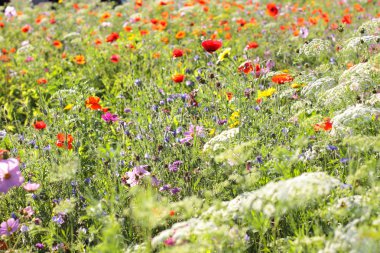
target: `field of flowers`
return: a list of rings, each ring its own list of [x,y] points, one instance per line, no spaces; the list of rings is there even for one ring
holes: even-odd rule
[[[311,1],[197,0],[172,1],[130,0],[119,6],[98,1],[62,0],[57,3],[32,6],[26,1],[13,0],[0,15],[0,252],[320,252],[380,252],[380,1],[372,0]]]

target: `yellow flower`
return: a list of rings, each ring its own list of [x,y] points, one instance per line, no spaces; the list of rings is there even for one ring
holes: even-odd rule
[[[218,58],[218,62],[220,62],[224,60],[227,56],[229,56],[231,49],[232,48],[225,48],[223,52],[219,54]]]
[[[67,106],[63,109],[66,110],[71,110],[73,108],[73,104],[70,104],[66,105]]]
[[[258,97],[258,99],[266,97],[269,97],[273,95],[276,91],[276,89],[274,88],[271,88],[261,91],[259,89],[258,94],[257,99]]]
[[[294,83],[290,85],[292,86],[291,87],[295,89],[299,88],[303,85],[298,83]]]
[[[215,128],[213,128],[209,130],[209,135],[211,136],[215,135],[215,130],[216,132]]]

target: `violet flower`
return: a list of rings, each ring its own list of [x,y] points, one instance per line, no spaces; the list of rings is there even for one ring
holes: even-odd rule
[[[109,112],[107,112],[101,116],[103,120],[107,122],[107,123],[111,123],[117,121],[118,121],[118,115],[116,114],[112,114]]]
[[[11,218],[6,221],[2,222],[0,226],[0,236],[9,236],[18,230],[19,226],[19,221],[14,219],[15,218]]]
[[[126,183],[132,187],[139,184],[141,179],[142,178],[147,175],[150,175],[150,172],[149,172],[145,169],[149,166],[145,165],[142,165],[134,167],[132,171],[126,172],[126,179],[127,177]]]

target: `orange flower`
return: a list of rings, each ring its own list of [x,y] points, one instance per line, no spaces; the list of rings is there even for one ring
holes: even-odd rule
[[[98,46],[102,44],[102,41],[99,39],[95,39],[95,41],[94,42],[96,46]]]
[[[47,84],[47,82],[48,82],[46,78],[39,78],[37,81],[38,84]]]
[[[86,63],[85,58],[83,55],[78,55],[74,57],[74,60],[77,64],[82,65]]]
[[[160,58],[161,54],[159,52],[155,52],[154,54],[153,52],[153,58],[156,59]]]
[[[92,110],[99,110],[103,108],[99,105],[100,99],[100,98],[96,96],[90,96],[90,97],[86,99],[85,103],[86,107],[91,109]]]
[[[352,22],[352,18],[350,14],[345,14],[347,15],[344,15],[341,21],[343,22],[341,23],[347,24],[351,24]]]
[[[249,42],[245,48],[245,50],[258,48],[259,46],[260,45],[256,42]]]
[[[233,97],[233,93],[231,92],[226,92],[227,100],[230,101],[231,101]]]
[[[184,81],[185,77],[185,75],[181,74],[175,74],[172,76],[172,80],[176,83],[180,83]]]
[[[111,34],[107,36],[106,41],[107,42],[111,43],[119,39],[119,34],[114,32],[112,33]]]
[[[186,35],[187,34],[183,31],[181,31],[177,32],[177,34],[175,36],[176,39],[183,39]]]
[[[53,42],[53,46],[59,49],[62,48],[62,43],[60,41],[56,40],[54,41]]]
[[[240,72],[244,72],[242,73],[248,74],[254,70],[254,68],[252,63],[253,62],[249,60],[244,62],[238,67],[238,71]]]
[[[273,82],[277,84],[282,84],[293,81],[294,78],[288,74],[284,73],[285,74],[279,74],[272,77],[272,82]]]

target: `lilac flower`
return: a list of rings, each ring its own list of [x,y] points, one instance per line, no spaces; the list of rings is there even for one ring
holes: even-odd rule
[[[34,245],[36,246],[35,247],[41,250],[42,249],[45,247],[43,243],[38,243]]]
[[[165,191],[169,191],[171,187],[169,184],[165,184],[167,185],[162,185],[164,186],[160,187],[159,191],[161,192]]]
[[[160,180],[156,178],[158,177],[155,176],[153,176],[151,177],[152,181],[151,183],[153,187],[157,187],[163,182]]]
[[[204,135],[204,131],[203,127],[199,126],[190,125],[189,129],[190,130],[184,133],[184,138],[179,141],[182,143],[188,143],[195,138],[193,137],[196,136],[203,137]]]
[[[129,108],[125,108],[124,111],[126,113],[130,113],[131,111],[131,109]]]
[[[266,67],[270,70],[271,69],[275,66],[275,64],[273,60],[269,59],[266,63]]]
[[[0,236],[9,236],[18,230],[19,226],[19,221],[14,219],[15,218],[11,218],[6,221],[2,222],[0,226]]]
[[[339,160],[341,161],[340,162],[344,164],[348,163],[349,159],[347,158],[343,158]]]
[[[225,119],[220,119],[222,120],[218,120],[217,124],[218,122],[218,125],[223,125],[227,123],[227,120]]]
[[[7,193],[9,189],[16,186],[20,186],[24,181],[24,178],[23,178],[19,169],[19,163],[17,159],[11,158],[10,159],[2,160],[0,162],[0,192]]]
[[[142,165],[134,167],[132,171],[126,172],[125,176],[126,178],[126,184],[127,184],[132,187],[138,184],[140,184],[139,183],[141,179],[142,178],[147,175],[150,175],[150,172],[149,172],[145,169],[149,166],[147,165]]]
[[[113,122],[118,121],[118,115],[116,114],[112,114],[109,112],[107,112],[101,116],[103,120],[107,122],[108,123],[109,123]]]
[[[64,219],[64,215],[63,213],[59,213],[58,215],[52,217],[52,221],[56,223],[60,226],[61,225],[65,222]]]
[[[31,217],[34,213],[34,211],[31,206],[28,206],[24,208],[23,211],[24,215],[28,216],[26,217]]]
[[[183,162],[179,160],[178,160],[174,162],[170,164],[169,164],[168,168],[170,172],[177,172],[179,168],[179,167]]]
[[[300,27],[300,37],[304,38],[304,39],[308,37],[309,32],[307,28],[306,27],[302,27],[301,29]]]
[[[332,151],[338,150],[338,148],[337,147],[332,145],[328,145],[327,148],[327,150]]]
[[[29,227],[23,224],[22,226],[21,224],[20,231],[24,233],[25,233],[29,231]]]
[[[13,17],[17,16],[17,13],[15,8],[11,6],[7,6],[5,10],[5,16],[9,19]]]

